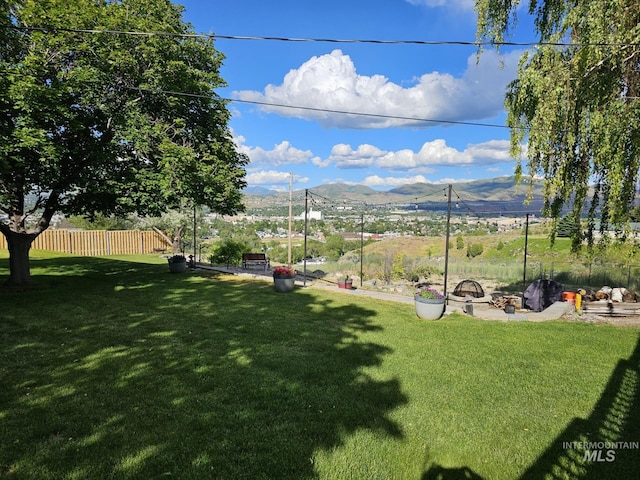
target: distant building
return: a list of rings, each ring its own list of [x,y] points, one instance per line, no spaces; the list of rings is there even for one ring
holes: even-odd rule
[[[323,216],[321,211],[313,211],[313,208],[311,207],[308,212],[307,217],[310,220],[322,220]],[[300,215],[295,217],[295,219],[300,220],[305,220],[305,215],[303,211]]]

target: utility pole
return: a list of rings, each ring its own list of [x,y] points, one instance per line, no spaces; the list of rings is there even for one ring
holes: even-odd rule
[[[292,263],[292,191],[293,179],[293,175],[290,171],[290,177],[289,200],[289,212],[288,235],[288,266],[291,267]]]
[[[452,185],[450,184],[448,185],[447,204],[446,231],[446,241],[445,256],[444,279],[444,292],[445,300],[447,297],[447,289],[448,271],[449,249],[450,227],[451,203]]]
[[[364,213],[361,213],[361,233],[360,254],[360,287],[364,286],[363,285],[363,252],[364,230]]]
[[[304,275],[303,286],[306,287],[307,271],[307,246],[308,224],[308,189],[305,189],[305,205],[304,236],[304,256],[303,263]]]
[[[528,239],[529,217],[529,213],[526,214],[525,233],[524,252],[523,271],[522,298],[521,305],[523,309],[525,305],[524,293],[526,288],[526,275],[527,261]]]

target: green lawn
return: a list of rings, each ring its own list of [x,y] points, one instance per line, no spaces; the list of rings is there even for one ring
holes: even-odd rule
[[[309,288],[279,295],[270,283],[219,274],[169,274],[166,262],[156,257],[79,258],[33,252],[32,271],[36,287],[23,291],[0,290],[0,478],[15,479],[397,479],[638,478],[640,449],[616,448],[613,462],[585,461],[583,449],[569,449],[564,442],[611,441],[640,442],[640,349],[638,329],[565,322],[489,322],[453,315],[437,322],[418,321],[411,305],[356,297],[343,292]],[[0,260],[0,281],[8,275],[6,253]]]

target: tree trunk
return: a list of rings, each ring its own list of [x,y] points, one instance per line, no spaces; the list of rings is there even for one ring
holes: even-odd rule
[[[154,226],[151,229],[160,235],[167,243],[167,244],[172,245],[172,254],[173,252],[173,242],[171,238],[166,235],[163,231],[158,228]]]
[[[29,253],[32,243],[39,234],[16,233],[9,231],[3,231],[6,238],[10,257],[9,256],[10,274],[6,283],[10,285],[25,286],[31,284]]]
[[[182,253],[181,247],[182,245],[182,234],[186,226],[182,225],[177,227],[176,227],[173,233],[172,254],[177,255]]]

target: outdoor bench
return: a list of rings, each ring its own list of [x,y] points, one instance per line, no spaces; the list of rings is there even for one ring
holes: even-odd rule
[[[267,258],[265,253],[242,253],[242,268],[246,269],[253,265],[263,266],[265,271],[270,266],[270,262]]]

